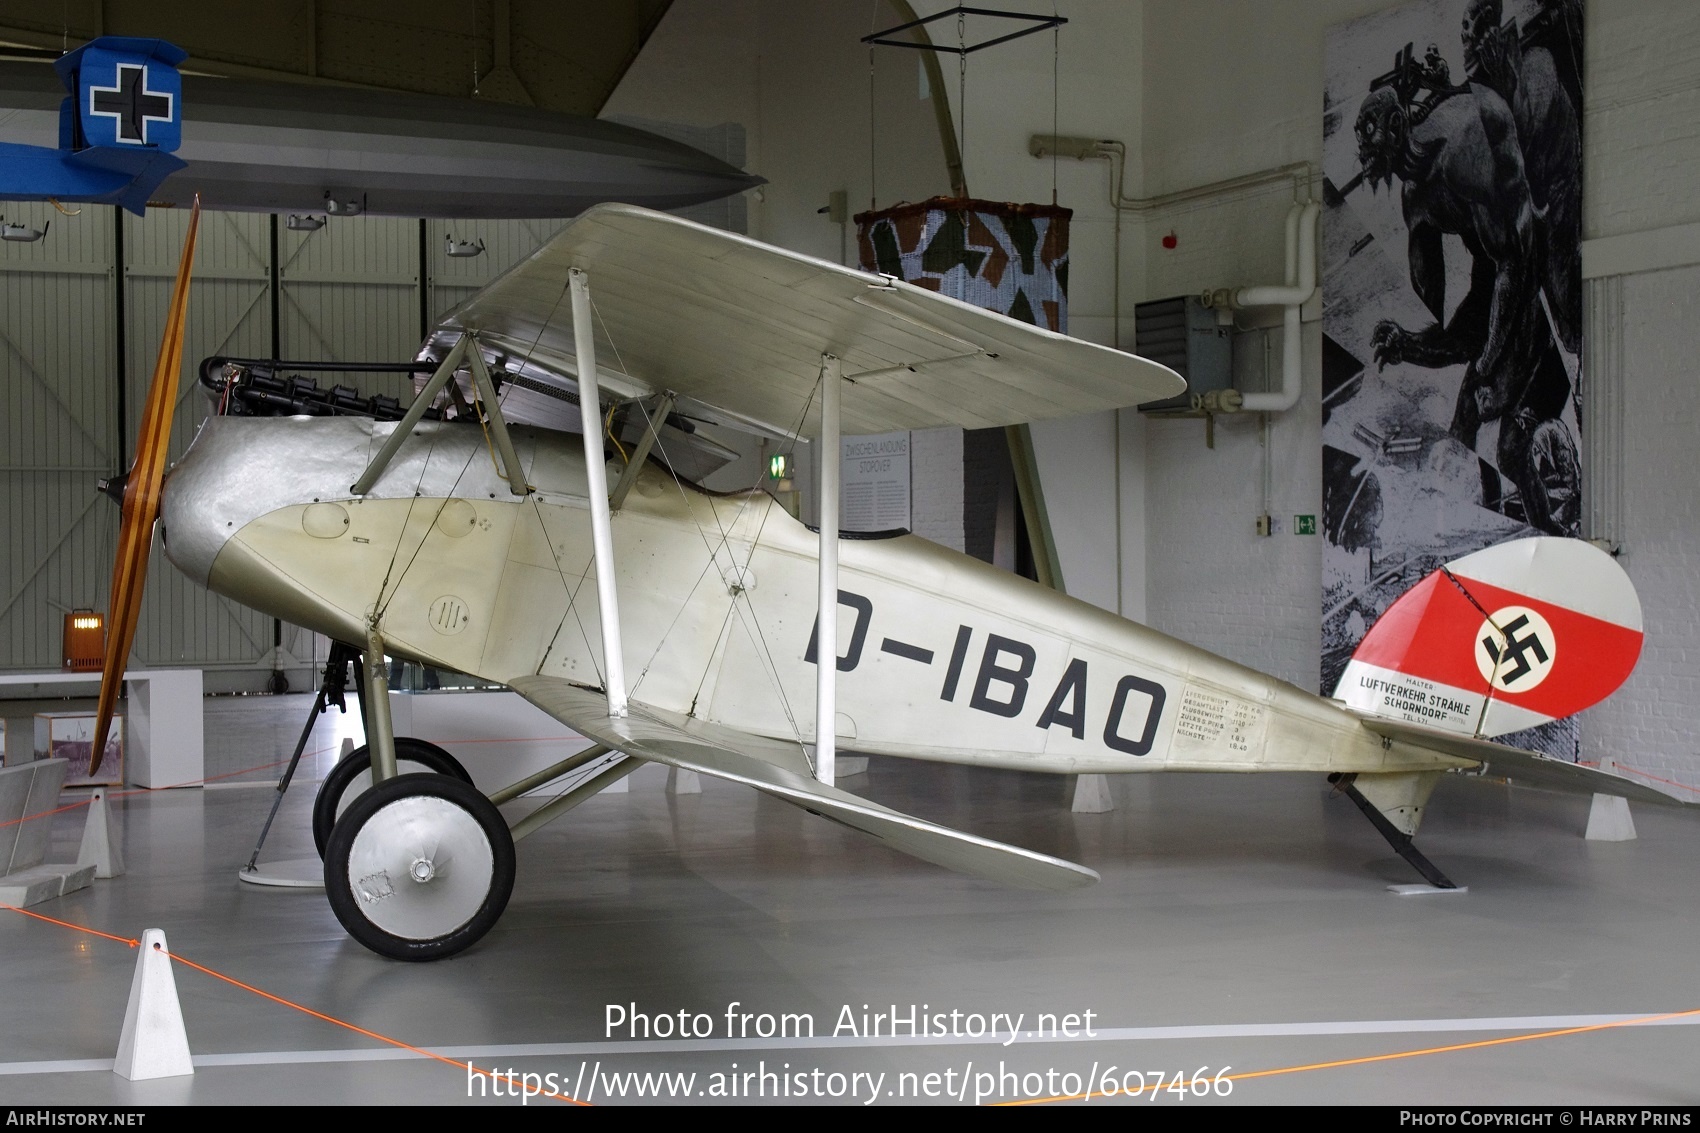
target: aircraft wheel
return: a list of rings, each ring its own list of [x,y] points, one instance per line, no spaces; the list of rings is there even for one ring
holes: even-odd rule
[[[511,833],[496,807],[473,786],[442,774],[415,774],[387,780],[354,799],[333,830],[324,859],[325,887],[332,909],[344,928],[365,947],[392,959],[420,961],[451,957],[475,943],[498,921],[510,897],[515,875],[515,852]]]
[[[353,800],[368,791],[372,785],[369,747],[362,745],[338,762],[322,783],[314,802],[312,823],[316,849],[323,860],[334,825]],[[450,776],[468,784],[472,782],[471,776],[454,756],[439,746],[412,737],[397,737],[395,741],[398,773],[402,775],[434,773]]]

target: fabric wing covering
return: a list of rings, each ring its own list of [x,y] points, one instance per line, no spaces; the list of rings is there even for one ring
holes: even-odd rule
[[[1169,397],[1185,391],[1184,378],[1154,362],[1015,321],[886,276],[874,275],[634,206],[611,204],[594,207],[566,226],[553,240],[445,316],[427,349],[440,358],[462,331],[476,332],[485,357],[508,374],[572,388],[576,367],[568,284],[571,268],[586,271],[595,312],[597,369],[608,394],[636,398],[671,391],[681,396],[680,411],[719,410],[703,416],[782,437],[819,434],[819,402],[813,396],[824,352],[843,360],[843,432],[861,434],[949,425],[980,428],[1088,413]]]
[[[532,676],[514,680],[510,686],[533,704],[585,736],[631,756],[742,783],[814,813],[879,838],[894,849],[950,869],[1021,888],[1063,891],[1096,882],[1100,875],[1084,866],[943,827],[897,812],[817,781],[798,746],[703,722],[632,702],[630,716],[609,717],[605,695],[554,677]]]

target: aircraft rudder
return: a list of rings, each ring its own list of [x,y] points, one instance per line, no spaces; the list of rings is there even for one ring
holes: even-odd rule
[[[1495,545],[1445,564],[1395,601],[1368,632],[1344,671],[1333,696],[1360,712],[1484,738],[1519,731],[1574,714],[1606,698],[1627,679],[1639,655],[1643,638],[1640,604],[1628,576],[1611,556],[1584,541],[1542,536]]]

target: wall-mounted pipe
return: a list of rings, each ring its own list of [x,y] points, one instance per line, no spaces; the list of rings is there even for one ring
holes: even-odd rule
[[[1138,213],[1151,211],[1190,201],[1286,180],[1308,187],[1313,171],[1309,162],[1298,162],[1144,198],[1124,196],[1126,144],[1116,139],[1096,139],[1034,133],[1029,140],[1029,153],[1036,158],[1054,156],[1078,160],[1103,159],[1112,162],[1111,205],[1118,210]]]
[[[1205,294],[1206,305],[1235,308],[1270,306],[1283,306],[1282,380],[1280,390],[1263,393],[1221,392],[1205,407],[1215,411],[1285,412],[1298,402],[1302,385],[1301,308],[1317,290],[1317,223],[1321,207],[1315,200],[1305,204],[1295,204],[1286,217],[1286,283],[1217,291]]]
[[[1112,344],[1120,350],[1121,217],[1123,213],[1141,215],[1176,205],[1258,187],[1283,180],[1292,180],[1296,194],[1301,185],[1308,192],[1314,170],[1308,162],[1298,162],[1145,198],[1124,196],[1126,144],[1116,139],[1098,139],[1050,134],[1033,134],[1029,140],[1029,152],[1034,158],[1059,157],[1081,161],[1104,159],[1110,172],[1109,201],[1114,214]],[[1289,266],[1294,249],[1289,245]]]

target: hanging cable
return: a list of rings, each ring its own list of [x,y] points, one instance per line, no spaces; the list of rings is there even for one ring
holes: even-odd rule
[[[966,170],[966,105],[965,92],[967,68],[968,63],[966,45],[965,27],[966,13],[959,8],[957,16],[957,24],[959,40],[959,92],[958,107],[959,135],[958,150],[963,166],[963,182],[964,198],[968,197]]]
[[[1060,24],[1055,24],[1053,28],[1053,137],[1058,136],[1059,108]],[[1056,146],[1052,149],[1052,207],[1058,206],[1058,168],[1059,156]],[[1056,4],[1053,2],[1053,16],[1058,15]]]
[[[870,171],[870,211],[877,210],[876,145],[875,69],[875,45],[870,39],[868,46],[869,147]],[[878,27],[878,12],[880,0],[871,0],[870,17],[870,35]]]

